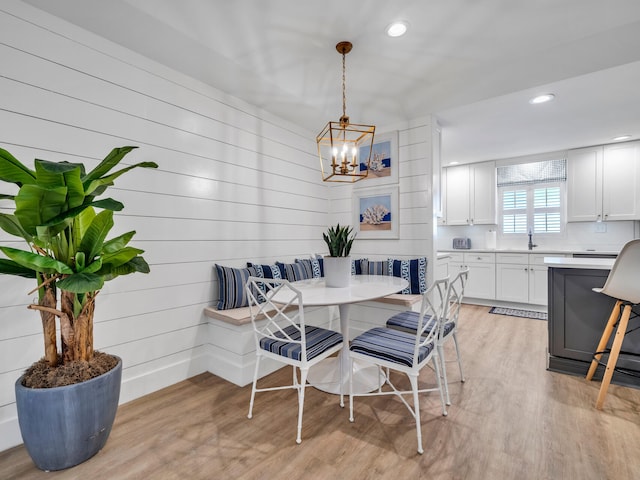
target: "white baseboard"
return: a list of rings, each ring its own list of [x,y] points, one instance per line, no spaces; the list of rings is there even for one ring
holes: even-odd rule
[[[219,349],[212,348],[207,356],[208,371],[213,374],[238,386],[243,387],[252,383],[256,361],[255,352],[242,356],[232,355]],[[261,364],[259,379],[283,367],[283,364],[264,357]]]
[[[188,352],[170,357],[168,362],[151,369],[145,364],[144,369],[133,367],[124,369],[119,404],[123,404],[136,399],[194,376],[207,371],[207,358],[204,347],[200,347],[197,351]]]
[[[15,417],[6,419],[0,422],[0,451],[2,451],[22,444],[23,442],[20,432],[17,414]]]

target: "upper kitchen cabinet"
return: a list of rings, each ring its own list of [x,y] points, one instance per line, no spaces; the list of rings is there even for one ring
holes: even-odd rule
[[[444,189],[445,197],[444,219],[443,225],[496,224],[496,173],[495,162],[485,162],[475,164],[447,167],[445,179],[446,184]]]
[[[567,222],[591,221],[640,220],[640,195],[638,191],[640,184],[640,142],[623,143],[577,149],[568,151],[567,174]]]

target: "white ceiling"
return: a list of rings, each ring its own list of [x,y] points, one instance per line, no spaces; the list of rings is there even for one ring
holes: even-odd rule
[[[628,134],[640,139],[640,0],[372,0],[179,0],[24,0],[29,3],[306,128],[315,135],[330,120],[337,121],[342,112],[341,57],[335,50],[336,43],[346,39],[355,45],[347,58],[347,112],[353,123],[371,123],[382,127],[433,113],[443,125],[443,161],[468,162],[517,156],[610,142],[615,135]],[[385,27],[396,18],[408,21],[411,28],[403,38],[389,38],[384,34]],[[528,98],[543,91],[556,93],[555,102],[534,106],[528,104]]]

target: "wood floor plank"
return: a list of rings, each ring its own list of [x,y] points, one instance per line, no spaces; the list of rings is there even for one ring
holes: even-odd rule
[[[594,409],[600,383],[546,371],[547,325],[544,321],[488,314],[488,307],[465,305],[462,310],[459,337],[467,382],[461,384],[456,362],[448,364],[451,401],[448,417],[442,417],[437,393],[421,396],[421,411],[425,454],[417,455],[414,423],[403,405],[394,398],[355,398],[355,423],[348,422],[348,407],[340,409],[337,397],[308,387],[307,392],[301,446],[295,443],[297,403],[294,391],[258,393],[252,419],[247,419],[250,387],[240,388],[210,374],[203,374],[121,406],[110,437],[104,449],[87,462],[66,471],[46,473],[35,468],[23,446],[0,452],[0,479],[217,479],[272,479],[277,478],[350,479],[536,479],[640,479],[640,390],[611,385],[603,411]],[[263,379],[266,386],[290,381],[291,369],[283,369]],[[426,385],[434,382],[433,372],[425,368],[420,381]],[[398,385],[408,385],[405,378],[393,376]],[[448,344],[446,352],[453,359],[453,346]]]

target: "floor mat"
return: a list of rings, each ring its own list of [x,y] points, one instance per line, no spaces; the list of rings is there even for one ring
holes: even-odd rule
[[[491,307],[488,313],[496,314],[528,318],[542,320],[547,320],[547,313],[528,310],[510,308],[500,307]]]

